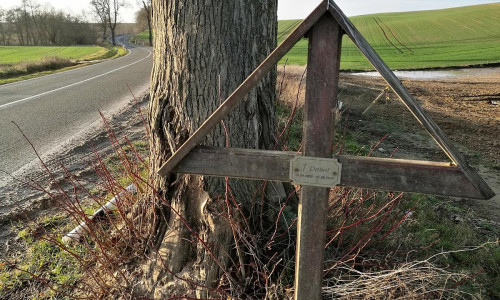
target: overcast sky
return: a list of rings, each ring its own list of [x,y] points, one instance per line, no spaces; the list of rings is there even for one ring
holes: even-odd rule
[[[376,0],[337,0],[336,3],[348,16],[385,12],[393,12],[438,9],[479,4],[500,2],[497,0],[490,1],[486,0]],[[278,0],[279,5],[278,10],[278,19],[301,19],[307,16],[321,1],[319,0]],[[40,4],[48,3],[55,8],[81,15],[83,11],[90,11],[89,0],[34,0]],[[125,0],[129,3],[128,7],[123,8],[120,21],[127,22],[134,22],[134,13],[139,9],[138,0]],[[0,8],[5,9],[20,5],[23,0],[0,0]],[[218,0],[221,1],[233,1],[231,0]]]
[[[352,16],[377,13],[386,12],[396,12],[422,10],[430,10],[455,7],[498,2],[498,0],[425,0],[339,0],[334,1],[347,16]],[[301,0],[279,0],[278,19],[301,19],[307,16],[321,1]]]

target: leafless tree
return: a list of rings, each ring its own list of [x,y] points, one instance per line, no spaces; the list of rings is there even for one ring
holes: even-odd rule
[[[151,0],[147,0],[145,1],[143,0],[142,2],[145,13],[147,20],[148,30],[149,34],[148,37],[149,41],[149,45],[152,46],[153,45],[152,38],[152,33],[153,35],[152,28],[151,20],[152,16],[152,5]]]
[[[140,5],[142,5],[142,7],[136,14],[136,24],[141,31],[145,30],[147,29],[149,34],[148,35],[149,45],[152,46],[152,42],[153,34],[151,26],[152,11],[151,0],[145,0],[147,1],[136,2]]]
[[[83,22],[80,18],[72,16],[61,11],[57,11],[53,8],[49,6],[43,7],[37,4],[34,0],[23,1],[21,6],[0,12],[0,44],[5,45],[62,45],[85,44],[94,44],[96,40],[95,31],[89,23]]]
[[[125,0],[91,0],[91,5],[93,8],[94,12],[99,18],[103,23],[106,22],[108,27],[111,32],[111,41],[113,45],[116,45],[115,32],[118,20],[119,14],[120,9],[125,6]]]
[[[107,21],[107,13],[106,9],[105,2],[104,0],[93,0],[90,2],[92,9],[93,13],[97,16],[98,19],[103,33],[103,40],[105,40],[107,35],[108,22]]]
[[[125,6],[125,2],[122,0],[105,0],[107,7],[106,5],[107,18],[108,24],[111,31],[111,40],[113,45],[116,45],[115,35],[115,31],[117,24],[119,12],[120,9]]]
[[[9,32],[7,18],[7,11],[0,8],[0,44],[3,45],[9,45],[10,38],[9,37]]]

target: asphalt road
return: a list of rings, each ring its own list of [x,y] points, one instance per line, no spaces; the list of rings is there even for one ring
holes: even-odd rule
[[[126,56],[81,68],[5,85],[0,85],[0,169],[14,175],[36,161],[35,153],[12,121],[20,127],[41,154],[45,156],[80,136],[90,127],[100,123],[99,110],[109,116],[115,112],[133,99],[126,85],[127,83],[136,96],[149,90],[150,75],[152,64],[152,47],[138,47],[126,44],[131,53]],[[9,181],[8,176],[0,173],[0,187]]]

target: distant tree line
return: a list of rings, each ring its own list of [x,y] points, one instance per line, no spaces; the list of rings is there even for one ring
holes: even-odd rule
[[[107,28],[109,28],[111,32],[111,41],[113,45],[116,45],[115,35],[118,20],[119,10],[126,5],[125,0],[91,0],[90,2],[92,9],[93,13],[98,17],[103,33],[103,37],[106,37]]]
[[[23,0],[22,5],[8,10],[0,9],[0,45],[78,45],[95,44],[97,39],[98,33],[95,25],[87,22],[81,17],[76,17],[51,7],[42,6],[31,0]]]

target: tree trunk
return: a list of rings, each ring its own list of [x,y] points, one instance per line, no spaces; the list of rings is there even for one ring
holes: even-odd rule
[[[105,18],[102,22],[103,36],[103,42],[106,41],[107,33],[107,29],[108,25],[106,20]]]
[[[145,10],[147,18],[148,30],[148,38],[149,46],[151,46],[153,45],[152,36],[153,36],[152,25],[151,21],[152,15],[152,11],[151,0],[147,5],[145,1],[142,1],[144,10]]]
[[[115,27],[111,27],[111,41],[113,46],[116,46],[115,31]]]
[[[154,60],[151,84],[150,122],[151,132],[150,178],[155,192],[149,194],[149,198],[154,204],[155,221],[152,239],[160,258],[155,266],[153,280],[157,286],[155,297],[174,296],[174,291],[185,293],[179,284],[163,289],[159,281],[176,282],[174,274],[189,272],[191,279],[210,287],[216,287],[223,281],[244,281],[247,274],[243,263],[248,263],[248,259],[242,255],[242,245],[238,243],[234,227],[239,224],[249,230],[251,234],[258,235],[277,212],[276,206],[272,212],[267,208],[273,205],[258,192],[261,182],[254,181],[228,180],[236,202],[224,200],[228,193],[224,179],[172,174],[161,178],[155,172],[221,103],[263,60],[276,47],[277,13],[277,1],[235,0],[231,1],[153,0]],[[272,149],[275,142],[275,130],[274,108],[276,75],[273,70],[225,120],[227,138],[223,126],[217,126],[205,141],[205,145]]]
[[[108,23],[111,33],[111,41],[113,46],[116,46],[115,34],[116,22],[116,15],[115,13],[115,17],[114,21],[112,21],[111,16],[112,15],[108,14]]]

